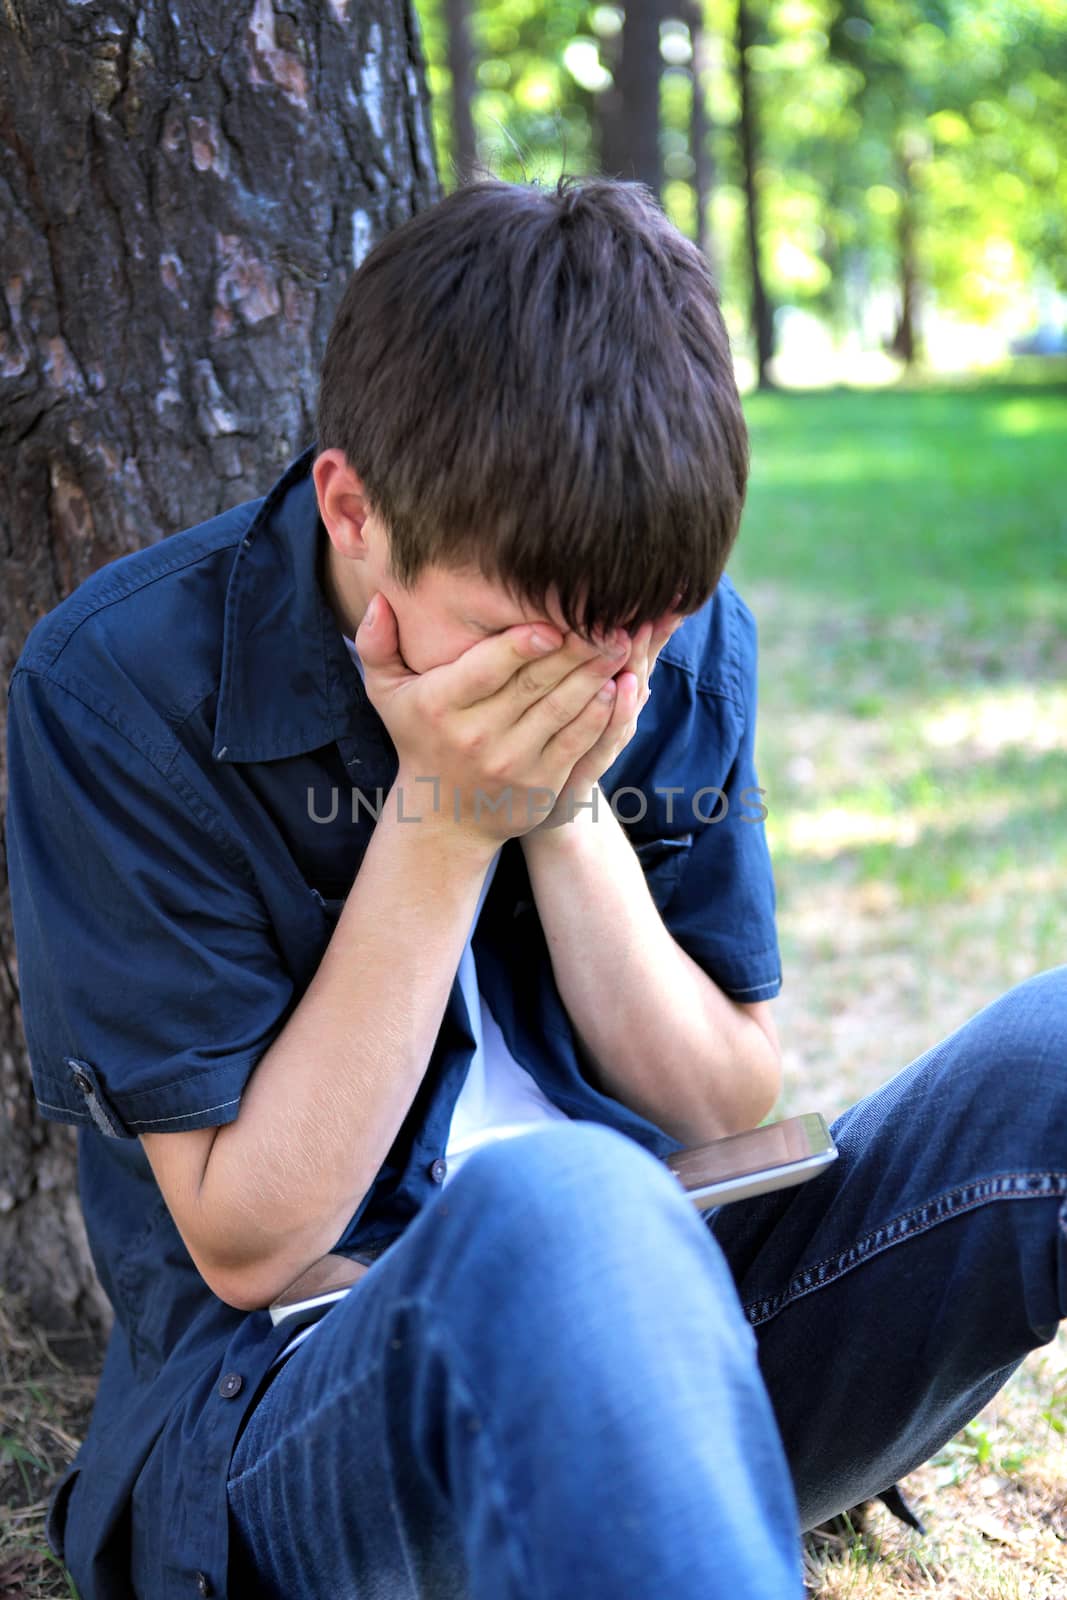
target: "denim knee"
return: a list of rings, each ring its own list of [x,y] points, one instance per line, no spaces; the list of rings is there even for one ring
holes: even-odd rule
[[[737,1332],[746,1342],[755,1339],[742,1312],[728,1264],[719,1245],[672,1173],[650,1152],[625,1135],[600,1123],[574,1121],[548,1124],[525,1135],[488,1144],[475,1151],[436,1204],[450,1212],[451,1232],[449,1281],[463,1281],[468,1299],[482,1291],[494,1302],[525,1294],[530,1273],[534,1271],[548,1301],[560,1307],[574,1302],[592,1271],[604,1286],[611,1280],[621,1294],[631,1282],[634,1294],[645,1294],[661,1270],[666,1284],[689,1272],[712,1277],[719,1300],[736,1313]]]
[[[1022,1031],[1027,1044],[1038,1054],[1059,1050],[1060,1061],[1067,1066],[1067,963],[1036,973],[1005,992],[985,1010],[1004,1012],[1011,1020],[1011,1025],[1016,1032]]]
[[[450,1184],[448,1195],[484,1216],[487,1210],[514,1212],[526,1236],[533,1230],[550,1238],[567,1238],[568,1230],[601,1216],[627,1227],[634,1216],[646,1215],[657,1200],[669,1203],[685,1196],[676,1179],[654,1155],[628,1136],[602,1123],[575,1120],[548,1123],[515,1138],[493,1141],[476,1149]]]
[[[1029,1094],[1040,1095],[1050,1115],[1067,1088],[1067,964],[1042,971],[1012,987],[986,1006],[970,1022],[975,1036],[972,1056],[975,1070],[984,1071],[993,1089],[1008,1096],[1017,1108]]]

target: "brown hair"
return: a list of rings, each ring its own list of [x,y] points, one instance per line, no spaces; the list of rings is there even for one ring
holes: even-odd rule
[[[553,190],[486,177],[471,181],[390,232],[367,254],[346,288],[327,341],[318,406],[318,449],[342,448],[388,531],[393,572],[402,585],[414,584],[426,564],[476,569],[521,601],[539,608],[553,585],[570,628],[634,627],[668,609],[695,611],[715,589],[737,535],[748,476],[748,440],[717,296],[705,258],[668,220],[645,185],[565,174]]]

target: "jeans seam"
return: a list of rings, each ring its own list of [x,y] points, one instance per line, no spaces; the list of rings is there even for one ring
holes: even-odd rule
[[[300,1413],[292,1421],[292,1428],[288,1429],[283,1436],[277,1439],[250,1465],[234,1476],[227,1475],[227,1491],[241,1484],[255,1473],[259,1471],[288,1440],[290,1433],[300,1427],[309,1427],[321,1412],[330,1409],[337,1404],[335,1400],[323,1401]],[[380,1360],[361,1371],[358,1381],[360,1385],[379,1372],[382,1364]],[[265,1402],[275,1386],[273,1382],[253,1411]],[[297,1354],[295,1349],[291,1354]]]
[[[512,1559],[512,1565],[520,1567],[521,1593],[532,1593],[528,1555],[517,1532],[521,1524],[506,1490],[504,1476],[500,1469],[500,1457],[485,1419],[491,1415],[491,1408],[479,1401],[455,1342],[449,1337],[449,1380],[462,1389],[469,1409],[479,1420],[478,1443],[485,1446],[491,1458],[492,1471],[488,1481],[490,1493],[497,1495],[506,1514],[505,1529],[508,1534],[508,1547],[511,1552],[519,1552],[518,1560]],[[391,1309],[394,1313],[400,1308],[417,1310],[422,1322],[427,1346],[440,1348],[444,1340],[441,1328],[430,1319],[437,1314],[437,1309],[418,1296],[404,1296],[396,1301]],[[227,1499],[232,1490],[257,1473],[288,1439],[289,1433],[277,1440],[248,1467],[235,1476],[227,1476]],[[305,1425],[335,1402],[323,1402],[300,1414],[300,1421]],[[380,1372],[384,1360],[379,1359],[361,1372],[359,1383]],[[410,1555],[407,1549],[406,1538],[402,1538],[405,1558],[410,1571]]]
[[[283,1437],[278,1439],[249,1466],[235,1477],[227,1477],[226,1489],[228,1514],[241,1517],[231,1503],[231,1491],[244,1483],[260,1470],[291,1438],[288,1431]],[[396,1521],[398,1539],[402,1552],[412,1595],[417,1595],[419,1590],[412,1564],[406,1529],[402,1518],[398,1514]],[[300,1420],[308,1424],[322,1412],[330,1407],[326,1401],[300,1414]],[[379,1360],[363,1370],[358,1381],[360,1386],[379,1373],[383,1362]],[[296,1354],[295,1349],[288,1354]]]
[[[891,1219],[861,1236],[853,1245],[795,1273],[782,1292],[743,1302],[744,1311],[753,1327],[770,1320],[790,1304],[833,1283],[852,1270],[903,1241],[920,1236],[942,1222],[997,1200],[1060,1199],[1067,1195],[1067,1172],[1005,1172],[959,1185]],[[1021,1190],[1012,1186],[1023,1182],[1030,1186]]]
[[[520,1536],[521,1520],[507,1491],[505,1476],[501,1469],[501,1458],[488,1420],[492,1415],[492,1407],[480,1401],[469,1376],[459,1347],[438,1321],[431,1320],[438,1311],[421,1298],[415,1297],[410,1301],[422,1315],[427,1343],[440,1349],[447,1342],[450,1380],[462,1390],[470,1412],[478,1418],[478,1444],[485,1447],[492,1469],[488,1479],[488,1492],[505,1514],[504,1526],[512,1567],[522,1569],[516,1573],[520,1581],[519,1593],[530,1594],[534,1593],[529,1556]]]

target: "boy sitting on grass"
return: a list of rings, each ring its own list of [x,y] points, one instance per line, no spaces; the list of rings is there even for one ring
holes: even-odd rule
[[[745,499],[748,441],[708,265],[638,185],[564,178],[553,192],[489,180],[472,183],[389,234],[355,271],[329,335],[315,441],[265,497],[103,567],[32,630],[10,683],[8,846],[24,1020],[41,1115],[78,1125],[80,1195],[95,1262],[116,1314],[89,1434],[50,1501],[48,1534],[85,1600],[195,1596],[756,1597],[802,1596],[799,1531],[888,1487],[967,1422],[1065,1312],[1064,1153],[1064,968],[1020,985],[834,1123],[840,1160],[811,1183],[699,1215],[658,1157],[758,1124],[777,1102],[781,1060],[769,1003],[780,987],[774,892],[754,763],[756,640],[753,618],[724,573]],[[347,1295],[306,1327],[274,1326],[269,1303],[329,1253],[370,1265]]]

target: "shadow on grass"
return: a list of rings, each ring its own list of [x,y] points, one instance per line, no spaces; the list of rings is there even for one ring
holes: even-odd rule
[[[783,842],[776,843],[773,854],[783,910],[796,898],[815,896],[831,872],[837,884],[879,881],[893,886],[901,904],[934,908],[958,898],[976,904],[995,891],[999,874],[1048,867],[1050,847],[1063,844],[1063,798],[1050,797],[1040,804],[1014,803],[1008,813],[989,823],[973,820],[959,826],[939,825],[929,820],[919,825],[918,837],[908,842],[889,839],[842,845],[823,854],[792,850]],[[1048,916],[1055,917],[1051,903]],[[1061,857],[1066,872],[1067,858]]]

